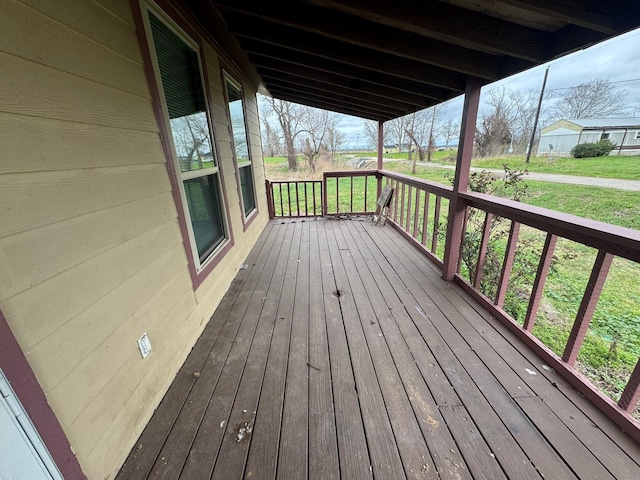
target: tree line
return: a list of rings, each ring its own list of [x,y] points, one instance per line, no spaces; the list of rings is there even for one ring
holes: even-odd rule
[[[299,156],[313,173],[316,169],[318,160],[324,156],[332,161],[334,154],[346,145],[346,137],[339,127],[341,115],[265,96],[261,102],[261,116],[264,154],[269,157],[283,155],[287,157],[289,169],[293,171],[299,170]],[[531,137],[538,101],[539,91],[532,90],[522,91],[499,85],[483,92],[484,98],[482,112],[478,117],[474,142],[474,155],[482,157],[495,156],[507,154],[525,155]],[[564,119],[605,118],[640,115],[640,98],[630,102],[629,90],[617,88],[610,79],[597,79],[572,87],[546,91],[533,149],[542,126]],[[446,116],[445,103],[385,122],[383,143],[391,148],[407,152],[415,170],[416,162],[431,161],[431,153],[435,148],[437,138],[445,149],[457,144],[460,131],[460,120]],[[363,120],[362,129],[362,147],[376,150],[378,143],[378,122]]]

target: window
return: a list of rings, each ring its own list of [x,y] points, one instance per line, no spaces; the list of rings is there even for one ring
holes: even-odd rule
[[[640,131],[638,131],[637,133],[636,131],[635,138],[636,140],[640,139]]]
[[[170,25],[150,10],[148,17],[153,46],[152,52],[160,78],[159,90],[164,99],[169,122],[175,164],[180,184],[180,192],[186,215],[192,249],[196,252],[200,268],[212,254],[228,237],[226,229],[219,170],[214,151],[201,70],[198,46],[176,27]]]
[[[601,140],[605,140],[610,138],[610,133],[603,133],[601,136]]]
[[[242,89],[240,85],[228,77],[226,77],[226,88],[229,108],[229,112],[233,146],[235,153],[235,158],[238,171],[243,208],[245,218],[249,216],[256,208],[255,192],[253,178],[252,164],[246,127],[245,120]]]

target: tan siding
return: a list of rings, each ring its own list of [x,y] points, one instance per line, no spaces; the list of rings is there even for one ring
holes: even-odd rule
[[[163,194],[120,205],[45,226],[0,239],[0,270],[7,273],[0,278],[0,298],[9,298],[23,290],[34,286],[92,258],[175,218],[175,208],[170,193]],[[59,248],[64,243],[65,249]]]
[[[136,30],[129,24],[112,15],[105,15],[104,7],[93,1],[81,0],[66,0],[62,1],[40,0],[19,0],[25,4],[54,20],[131,59],[138,63],[142,63],[141,53],[134,39]],[[128,7],[127,2],[118,2]]]
[[[252,148],[259,214],[244,231],[219,60],[215,50],[205,43],[204,53],[219,163],[222,169],[234,246],[194,292],[160,139],[128,0],[70,0],[61,5],[43,0],[2,0],[0,51],[0,202],[3,206],[0,227],[0,307],[28,359],[89,478],[111,478],[124,460],[267,221],[259,131],[254,92],[245,84],[248,132]],[[135,342],[146,331],[154,349],[143,361]]]
[[[3,301],[3,311],[8,319],[19,318],[23,321],[16,323],[13,332],[26,350],[38,342],[75,316],[82,312],[137,272],[144,269],[159,256],[172,249],[179,240],[174,224],[166,224],[119,245],[91,259],[72,269],[66,271],[15,296]]]
[[[165,161],[157,133],[55,120],[44,118],[0,113],[0,142],[7,153],[0,163],[0,173],[30,172],[148,164],[156,163],[164,165]],[[25,141],[26,137],[38,141]]]
[[[157,195],[170,190],[170,186],[165,166],[157,165],[75,170],[7,175],[0,176],[0,202],[9,213],[3,221],[0,237],[6,236],[121,204]]]
[[[15,101],[3,105],[3,112],[64,120],[97,125],[102,125],[148,131],[157,131],[157,124],[153,119],[149,99],[134,95],[56,70],[52,70],[48,67],[4,53],[0,53],[0,95]],[[46,89],[42,84],[43,77],[47,79]]]
[[[100,5],[110,13],[126,24],[135,29],[135,24],[130,6],[130,0],[92,0]]]
[[[137,95],[149,98],[150,94],[141,64],[133,61],[110,49],[59,23],[51,21],[48,17],[15,0],[3,0],[0,22],[0,29],[3,33],[0,37],[0,50],[51,67],[56,70],[60,70]],[[132,34],[123,41],[137,42],[136,37]]]

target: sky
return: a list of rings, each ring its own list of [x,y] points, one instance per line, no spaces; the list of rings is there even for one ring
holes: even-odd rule
[[[570,87],[598,79],[609,79],[618,88],[628,90],[631,102],[640,102],[640,28],[583,50],[578,51],[550,62],[483,87],[482,93],[499,86],[505,86],[514,90],[535,90],[539,92],[542,85],[545,68],[550,67],[546,88],[546,92]],[[346,148],[364,148],[363,119],[345,115],[338,126],[346,138]],[[442,119],[451,117],[459,121],[462,113],[463,95],[446,102]],[[483,99],[486,95],[481,95],[480,115],[483,111]]]

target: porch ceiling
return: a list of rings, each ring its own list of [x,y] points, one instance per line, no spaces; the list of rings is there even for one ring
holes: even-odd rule
[[[222,18],[255,68],[265,88],[275,97],[317,107],[376,120],[388,120],[444,101],[463,93],[467,76],[475,76],[489,83],[640,26],[640,4],[635,0],[612,0],[605,2],[594,0],[414,0],[319,0],[268,2],[260,0],[212,0],[208,2],[184,1],[208,28],[213,6]]]

